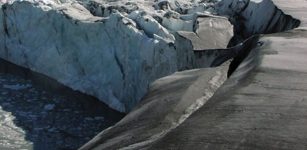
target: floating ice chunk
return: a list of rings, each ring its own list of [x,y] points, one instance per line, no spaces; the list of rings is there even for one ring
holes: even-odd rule
[[[7,84],[3,85],[3,89],[4,88],[12,90],[22,90],[32,87],[32,85],[28,84],[23,85],[19,84],[13,85],[5,85]]]
[[[54,109],[55,108],[55,104],[48,104],[44,106],[44,110],[50,111]]]
[[[104,120],[104,117],[94,117],[95,120]]]

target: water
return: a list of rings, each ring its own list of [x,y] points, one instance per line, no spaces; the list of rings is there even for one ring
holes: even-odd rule
[[[72,149],[77,149],[104,129],[114,124],[121,119],[123,115],[107,107],[95,99],[76,93],[72,91],[68,92],[45,88],[36,84],[34,80],[28,79],[22,76],[12,74],[5,72],[7,73],[0,73],[0,149],[3,150],[29,149],[40,150],[46,150],[63,149],[67,150]]]

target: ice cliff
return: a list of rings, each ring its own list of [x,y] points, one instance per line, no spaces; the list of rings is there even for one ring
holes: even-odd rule
[[[233,35],[233,28],[227,18],[214,16],[216,12],[213,2],[205,1],[147,1],[143,0],[133,1],[102,1],[13,1],[1,4],[0,19],[0,57],[6,60],[48,76],[71,88],[96,97],[113,108],[122,112],[128,112],[147,92],[149,84],[157,79],[180,70],[211,66],[216,60],[215,55],[199,57],[194,51],[205,50],[219,54],[215,49],[225,49]]]
[[[240,42],[244,39],[256,34],[266,34],[279,32],[292,29],[298,27],[300,23],[300,20],[294,18],[290,15],[286,14],[271,1],[273,0],[223,0],[217,5],[218,14],[222,15],[227,16],[234,25],[234,29],[235,35],[234,42],[236,43]],[[265,11],[265,16],[264,14]]]

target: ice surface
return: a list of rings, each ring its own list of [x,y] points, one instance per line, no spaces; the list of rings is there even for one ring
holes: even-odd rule
[[[157,79],[178,71],[196,67],[193,50],[225,48],[233,34],[232,26],[226,18],[210,16],[208,12],[215,13],[214,4],[204,1],[166,1],[169,7],[155,7],[159,2],[143,0],[131,1],[126,0],[118,1],[103,1],[51,1],[45,2],[25,1],[2,5],[0,13],[0,32],[5,34],[0,34],[0,57],[16,64],[46,75],[73,89],[96,97],[113,108],[122,112],[128,112],[147,92],[149,84]],[[192,37],[178,36],[179,31],[196,34]],[[206,38],[220,39],[213,42],[205,41]],[[206,28],[217,28],[211,33],[207,32]],[[209,22],[216,25],[211,26],[202,22]],[[195,7],[202,8],[192,11]]]

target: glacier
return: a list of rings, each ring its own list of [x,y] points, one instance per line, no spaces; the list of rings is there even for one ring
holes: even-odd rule
[[[24,1],[2,0],[0,4],[0,58],[56,80],[70,88],[95,97],[112,108],[128,114],[118,122],[100,133],[81,147],[80,150],[97,149],[226,149],[306,149],[306,91],[306,54],[307,37],[306,0],[289,1],[285,0],[123,0],[28,0]],[[12,90],[22,88],[23,84],[5,84],[3,88]],[[45,110],[53,109],[47,103]]]
[[[0,58],[48,76],[73,89],[96,97],[114,109],[123,112],[129,112],[147,92],[149,84],[155,80],[178,71],[200,67],[197,62],[200,58],[205,65],[201,67],[209,67],[215,59],[211,56],[198,58],[194,51],[199,50],[213,50],[226,48],[233,35],[233,27],[227,18],[214,16],[215,10],[204,2],[193,2],[182,1],[181,5],[172,1],[137,1],[133,2],[115,1],[111,3],[107,1],[12,1],[1,4],[0,19]],[[195,7],[199,8],[203,8],[194,10]]]

